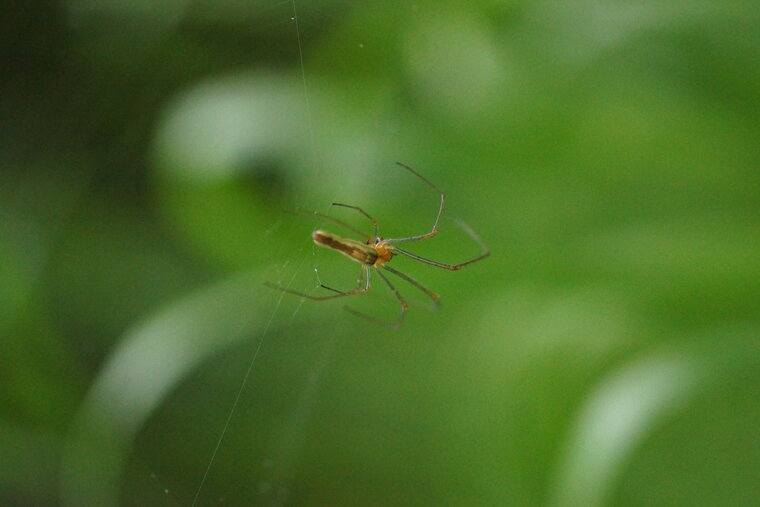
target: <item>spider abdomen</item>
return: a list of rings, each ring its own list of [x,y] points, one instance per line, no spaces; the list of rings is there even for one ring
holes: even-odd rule
[[[321,230],[317,230],[312,233],[312,239],[316,244],[339,252],[353,260],[361,264],[370,265],[374,265],[378,259],[378,253],[375,248],[359,241],[347,238],[343,238],[327,231]]]

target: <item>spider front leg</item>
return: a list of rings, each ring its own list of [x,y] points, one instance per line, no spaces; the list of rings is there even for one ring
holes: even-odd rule
[[[386,241],[390,243],[414,241],[431,238],[437,235],[440,220],[444,210],[446,197],[443,191],[429,180],[410,167],[400,162],[396,162],[396,164],[405,169],[421,180],[439,194],[440,202],[433,226],[430,232],[423,234],[400,238],[387,239]]]
[[[481,254],[476,257],[464,262],[457,264],[449,264],[436,261],[419,256],[397,247],[394,247],[394,251],[401,254],[424,263],[427,264],[449,270],[458,270],[463,267],[484,259],[490,255],[490,251],[485,245],[480,238],[467,224],[460,220],[455,220],[458,226],[466,232],[479,246],[481,250]],[[392,240],[386,240],[386,242],[390,242]]]

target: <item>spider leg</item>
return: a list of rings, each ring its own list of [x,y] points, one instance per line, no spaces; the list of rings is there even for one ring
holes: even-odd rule
[[[380,270],[376,268],[376,272],[389,288],[394,295],[398,300],[401,306],[400,315],[395,323],[390,323],[373,317],[357,311],[345,305],[344,309],[355,315],[365,319],[391,328],[395,330],[399,328],[403,322],[405,314],[408,309],[408,305],[406,301],[390,281]]]
[[[356,295],[362,293],[369,291],[370,287],[370,273],[366,265],[362,265],[359,279],[357,281],[357,285],[352,291],[344,291],[320,284],[320,288],[326,289],[335,293],[335,294],[324,296],[315,296],[294,290],[275,284],[268,282],[263,283],[265,286],[305,298],[317,301],[327,300]]]
[[[423,285],[419,282],[409,276],[390,267],[391,266],[384,265],[383,268],[406,281],[423,292],[432,300],[434,305],[434,309],[437,310],[440,306],[440,297],[435,293]]]
[[[334,202],[330,205],[335,206],[343,207],[355,210],[359,212],[369,219],[372,222],[374,230],[374,238],[372,239],[377,239],[379,236],[379,225],[376,219],[369,215],[365,210],[360,207],[341,203]]]
[[[491,253],[476,233],[465,223],[457,219],[456,222],[481,248],[481,254],[474,258],[459,264],[447,264],[422,257],[394,246],[393,251],[430,265],[450,270],[458,270],[463,267],[481,260],[489,256]]]
[[[438,231],[439,222],[444,210],[445,202],[445,193],[438,187],[429,180],[410,167],[400,162],[396,162],[398,165],[407,170],[420,179],[437,192],[440,194],[440,205],[432,229],[429,233],[402,238],[386,239],[385,241],[390,243],[395,242],[401,242],[412,241],[430,238],[436,235]]]
[[[356,293],[367,292],[370,287],[370,272],[367,265],[361,264],[360,276],[357,281],[357,288],[353,290],[356,290],[360,288],[363,280],[365,281],[365,288]],[[350,295],[348,292],[333,288],[320,283],[320,287],[342,295]]]
[[[372,239],[365,233],[355,228],[344,222],[334,218],[327,215],[316,212],[307,212],[295,210],[283,210],[289,214],[307,217],[316,217],[330,222],[354,233],[361,237],[366,238],[366,240]]]

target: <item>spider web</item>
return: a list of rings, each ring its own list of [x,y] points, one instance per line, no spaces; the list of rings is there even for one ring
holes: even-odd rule
[[[63,504],[118,504],[120,482],[136,504],[176,502],[183,504],[205,504],[227,498],[234,503],[255,501],[277,504],[286,500],[312,410],[319,399],[321,380],[330,364],[337,342],[336,326],[324,326],[317,340],[305,333],[300,316],[305,302],[263,287],[262,282],[272,280],[291,285],[301,277],[312,289],[318,285],[318,261],[307,235],[314,224],[304,220],[292,220],[283,213],[258,233],[272,260],[269,266],[222,279],[162,308],[124,336],[84,401],[63,458],[61,492]],[[316,149],[309,89],[296,1],[290,0],[261,7],[264,26],[277,25],[290,32],[298,51],[302,104],[299,116],[307,128],[311,152]],[[289,251],[285,238],[302,233],[304,247]],[[305,180],[321,180],[319,164],[313,163]],[[181,461],[188,467],[177,473],[172,464]],[[312,211],[329,209],[329,203],[312,206]],[[297,359],[289,353],[296,347],[304,351]],[[278,382],[288,386],[285,390],[278,389]],[[129,449],[135,455],[130,460],[126,454]]]
[[[193,497],[192,505],[224,500],[240,496],[247,501],[266,502],[273,505],[283,504],[288,499],[315,405],[319,403],[322,380],[332,363],[340,340],[339,326],[346,316],[338,304],[322,309],[308,300],[273,290],[264,289],[264,297],[273,301],[269,316],[261,315],[267,322],[258,336],[245,345],[250,359],[220,429],[204,471]],[[323,255],[310,241],[309,232],[325,221],[315,217],[308,217],[309,213],[326,214],[332,211],[330,202],[322,201],[309,208],[297,207],[302,214],[285,213],[267,232],[264,238],[275,253],[271,258],[276,259],[264,273],[266,281],[311,293],[321,292],[322,276],[348,286],[353,284],[354,269],[347,269],[344,259]],[[288,398],[281,410],[259,426],[245,426],[248,421],[261,422],[261,412],[269,409],[263,395],[280,376],[271,370],[272,361],[277,361],[288,348],[282,343],[306,340],[312,342],[311,353],[305,355],[302,374],[289,378],[298,393]],[[273,4],[269,9],[277,9],[281,17],[290,14],[284,9],[293,9],[289,19],[298,52],[298,66],[302,88],[302,106],[300,114],[308,132],[309,153],[313,155],[319,151],[315,130],[308,71],[304,59],[304,49],[297,3],[293,0]],[[321,312],[343,312],[316,337],[304,333],[302,321],[322,317]],[[232,447],[241,440],[247,440],[257,433],[253,440],[259,443],[258,449],[243,453],[244,465],[237,461],[239,453],[225,453],[225,443]],[[231,468],[239,470],[251,470],[254,478],[248,483],[234,483],[218,478]],[[277,231],[287,235],[294,233],[303,238],[303,246],[296,251],[288,251],[278,239]],[[322,182],[323,174],[320,164],[313,160],[305,164],[310,176],[307,181]],[[344,219],[356,223],[356,227],[366,228],[363,216]],[[216,482],[212,481],[216,468],[221,468]],[[301,319],[300,315],[306,307],[310,315]],[[275,322],[279,331],[272,335]]]
[[[265,500],[272,504],[282,504],[287,498],[294,468],[298,460],[302,440],[307,428],[312,407],[317,402],[320,381],[331,359],[336,341],[336,334],[329,334],[323,342],[322,349],[309,371],[308,380],[294,404],[288,410],[279,432],[272,432],[273,442],[270,456],[258,459],[268,478],[255,481],[258,500]],[[299,298],[290,310],[283,310],[282,302],[288,295],[284,292],[279,293],[272,291],[270,295],[276,302],[264,329],[254,342],[255,347],[216,442],[191,504],[203,503],[204,488],[211,473],[239,406],[247,391],[255,388],[253,374],[265,343],[270,339],[270,328],[275,319],[285,320],[284,329],[291,329],[305,301]],[[308,137],[312,154],[316,149],[310,94],[296,0],[275,3],[272,7],[292,7],[292,23],[298,50],[298,65],[301,73],[304,121],[308,128]],[[307,260],[311,256],[314,273],[318,279],[318,269],[314,260],[315,256],[302,249],[275,269],[289,278],[286,286],[290,287],[298,274],[303,272],[307,265]],[[317,164],[310,164],[315,177],[320,177]]]
[[[259,222],[242,233],[258,235],[254,244],[265,254],[259,269],[227,277],[161,310],[126,335],[85,402],[64,465],[63,490],[64,504],[116,504],[120,480],[132,493],[135,504],[174,502],[199,505],[222,502],[282,504],[296,491],[302,494],[304,458],[320,442],[309,434],[330,411],[328,402],[343,401],[344,381],[329,384],[341,392],[332,397],[325,393],[326,379],[358,356],[357,347],[381,347],[376,341],[352,339],[386,332],[342,310],[343,301],[318,303],[264,287],[266,281],[301,292],[318,294],[321,284],[343,289],[355,286],[360,267],[331,252],[315,247],[308,237],[315,228],[333,226],[313,214],[330,215],[358,230],[371,230],[371,224],[355,210],[331,208],[331,201],[365,205],[370,195],[391,196],[384,186],[392,178],[408,184],[405,173],[392,176],[362,173],[350,156],[341,164],[351,169],[323,171],[313,98],[297,5],[293,0],[262,6],[269,26],[281,26],[297,51],[297,76],[290,79],[301,83],[295,116],[305,132],[302,151],[309,160],[301,161],[300,185],[284,208],[303,213],[278,212],[269,222]],[[365,314],[394,319],[398,314],[398,302],[389,291],[379,290],[351,299],[351,307]],[[237,139],[246,144],[246,124],[223,100],[220,130],[241,127]],[[398,192],[377,212],[382,218],[381,229],[398,236],[408,235],[398,222],[384,215]],[[186,163],[205,155],[186,142]],[[214,168],[213,162],[196,163],[203,178]],[[181,132],[193,140],[195,121],[183,120],[192,130]],[[238,98],[247,96],[249,89],[232,87]],[[415,288],[404,294],[413,305]],[[409,195],[425,187],[409,185]],[[431,210],[439,198],[430,192]],[[82,484],[104,485],[88,491]],[[230,171],[223,163],[215,170]],[[202,237],[202,246],[213,243]],[[132,449],[132,459],[123,454]]]
[[[193,505],[235,497],[278,505],[288,500],[307,436],[313,423],[313,412],[320,402],[322,382],[336,359],[337,352],[345,342],[346,328],[366,329],[367,323],[342,310],[343,300],[321,303],[269,289],[263,289],[273,305],[263,331],[250,345],[254,350],[242,353],[249,360],[234,392],[234,400],[216,413],[217,423],[207,426],[216,429],[213,447],[194,495]],[[326,188],[325,193],[309,207],[300,203],[285,211],[265,234],[267,247],[273,249],[271,266],[264,271],[264,281],[309,294],[324,294],[323,284],[348,290],[356,285],[360,268],[339,255],[314,246],[310,239],[311,231],[324,226],[333,229],[336,224],[320,216],[330,215],[350,226],[340,234],[355,236],[355,230],[371,231],[371,223],[356,210],[331,207],[332,200],[348,203],[366,202],[366,189],[370,187],[384,193],[380,177],[352,185],[341,185],[345,180],[325,180],[318,156],[320,148],[315,131],[314,109],[296,2],[285,5],[292,8],[293,36],[298,47],[298,63],[303,97],[300,116],[306,127],[312,160],[305,164],[311,184]],[[369,315],[378,314],[393,322],[398,314],[398,302],[388,290],[379,290],[352,299],[350,305]],[[267,393],[277,381],[289,376],[272,369],[278,362],[286,368],[299,365],[297,374],[289,373],[294,395],[285,397],[280,412],[262,415],[273,404]],[[302,247],[290,252],[278,236],[292,235],[300,238]],[[240,441],[252,442],[251,451],[242,454],[245,464],[232,449]],[[308,347],[309,352],[296,359],[291,356],[283,358],[296,343],[298,348]],[[218,476],[229,474],[230,468],[240,475],[240,482]],[[399,181],[418,183],[401,171],[397,171]],[[438,204],[439,195],[429,191],[430,205]],[[361,180],[361,173],[356,172],[345,179]],[[409,302],[417,302],[419,295],[408,294]],[[413,189],[428,191],[423,183]],[[328,325],[310,326],[315,320]],[[273,323],[277,324],[277,335],[273,336]],[[320,328],[319,335],[310,330]],[[397,224],[390,222],[389,231]],[[423,306],[430,306],[426,299]]]

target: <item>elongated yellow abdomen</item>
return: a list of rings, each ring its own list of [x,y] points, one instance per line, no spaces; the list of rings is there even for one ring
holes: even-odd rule
[[[375,249],[371,246],[356,240],[341,237],[324,230],[317,230],[312,233],[312,238],[315,243],[320,246],[326,247],[339,252],[359,263],[367,265],[372,265],[376,262],[378,255]]]

